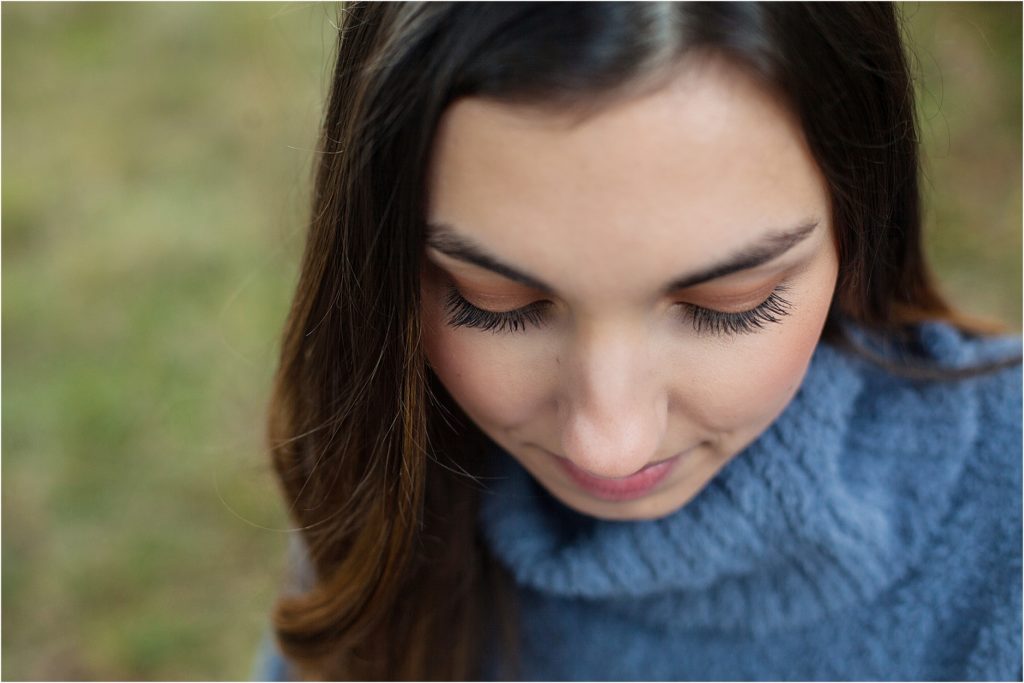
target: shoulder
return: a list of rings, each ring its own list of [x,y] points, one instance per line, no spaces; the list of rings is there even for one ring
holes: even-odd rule
[[[1016,335],[976,336],[941,321],[916,325],[898,344],[857,330],[852,331],[854,347],[866,353],[847,348],[842,355],[857,377],[857,395],[850,416],[851,440],[857,444],[899,454],[901,460],[921,474],[944,467],[946,476],[972,480],[971,486],[983,486],[987,492],[981,497],[998,499],[1002,510],[1019,498],[1022,461],[1022,393],[1024,386],[1021,361],[1022,340]]]
[[[907,428],[915,424],[914,417],[920,417],[922,425],[949,422],[980,431],[998,430],[1000,437],[1020,439],[1022,403],[1021,337],[1014,335],[986,336],[975,335],[941,322],[917,324],[898,339],[850,326],[843,327],[849,343],[840,345],[840,350],[854,370],[859,386],[858,413],[868,412],[877,418],[884,414],[900,414]]]
[[[896,393],[911,392],[933,408],[932,412],[946,410],[964,415],[976,411],[980,419],[991,425],[1005,424],[1019,428],[1021,423],[1024,376],[1021,363],[1022,339],[1017,335],[980,336],[966,332],[948,323],[935,321],[915,325],[906,337],[897,342],[854,328],[846,328],[855,346],[864,354],[853,353],[851,359],[858,367],[866,389],[879,398],[888,391]],[[933,404],[945,393],[967,403]]]
[[[1019,337],[1006,336],[990,338],[973,338],[964,344],[981,363],[1007,358],[1016,358],[1016,362],[988,373],[982,374],[972,379],[976,395],[987,418],[996,423],[1008,423],[1015,426],[1019,429],[1022,416],[1022,391],[1024,387],[1021,360],[1021,341]]]
[[[967,333],[945,323],[928,323],[917,328],[922,349],[937,365],[957,370],[978,370],[961,378],[934,381],[932,391],[959,390],[961,396],[970,404],[962,406],[963,411],[972,411],[976,422],[975,453],[988,455],[998,460],[1000,466],[1005,467],[1002,480],[1017,487],[1021,466],[1024,375],[1021,362],[1022,339],[1016,335],[982,336]]]
[[[1021,653],[1021,629],[1022,439],[1022,340],[1017,335],[977,336],[945,323],[931,322],[915,327],[912,341],[897,349],[873,346],[885,360],[898,364],[904,361],[949,373],[948,378],[915,379],[856,355],[847,356],[863,380],[855,412],[865,433],[851,438],[904,461],[907,468],[899,490],[911,493],[916,502],[909,523],[927,509],[934,523],[928,525],[922,563],[918,568],[920,601],[935,601],[936,609],[950,615],[941,624],[941,647],[933,653],[935,662],[951,679],[1011,679],[1018,671]]]

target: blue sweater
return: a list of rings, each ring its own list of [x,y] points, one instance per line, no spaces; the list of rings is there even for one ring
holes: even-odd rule
[[[522,678],[559,680],[1022,680],[1022,403],[1021,365],[965,381],[915,382],[897,377],[860,358],[820,343],[798,393],[780,417],[683,508],[659,520],[618,522],[594,519],[571,510],[541,488],[513,458],[497,449],[491,456],[498,475],[481,501],[480,528],[491,552],[512,572],[519,596]],[[941,323],[920,326],[920,352],[944,367],[960,367],[1020,353],[1020,338],[974,340]],[[267,639],[254,678],[283,680],[283,662]],[[487,677],[502,677],[491,657]]]
[[[820,344],[801,388],[781,416],[683,508],[658,520],[625,522],[598,520],[576,513],[543,490],[512,457],[498,452],[496,466],[502,475],[484,499],[480,523],[490,549],[513,573],[520,595],[523,679],[650,680],[1021,680],[1022,668],[1022,411],[1020,366],[968,380],[921,383],[901,379],[860,358]],[[941,323],[919,327],[920,350],[943,366],[955,367],[1021,352],[1019,338],[974,340]]]

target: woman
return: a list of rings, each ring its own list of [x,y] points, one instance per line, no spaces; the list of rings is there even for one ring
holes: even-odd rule
[[[283,345],[270,414],[270,445],[289,511],[297,523],[294,580],[276,606],[264,675],[299,678],[794,679],[1020,678],[1020,342],[991,335],[952,311],[933,286],[922,252],[913,94],[892,4],[387,4],[346,5],[324,125],[309,238]]]

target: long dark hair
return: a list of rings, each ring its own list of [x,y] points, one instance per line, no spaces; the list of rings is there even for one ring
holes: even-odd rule
[[[478,492],[472,477],[486,439],[444,391],[427,366],[419,341],[419,268],[424,242],[425,176],[436,126],[448,103],[465,95],[589,114],[605,103],[657,85],[679,60],[699,51],[713,52],[741,64],[789,104],[828,183],[841,273],[825,335],[843,342],[845,321],[895,336],[921,320],[947,320],[967,330],[972,326],[952,312],[933,284],[922,252],[915,101],[895,5],[887,3],[429,3],[347,3],[340,13],[337,61],[323,123],[307,244],[282,347],[269,414],[269,445],[285,498],[307,548],[313,573],[306,591],[280,596],[273,615],[279,646],[307,678],[456,679],[480,677],[483,653],[500,641],[508,654],[514,653],[515,615],[508,578],[483,549],[474,527]]]

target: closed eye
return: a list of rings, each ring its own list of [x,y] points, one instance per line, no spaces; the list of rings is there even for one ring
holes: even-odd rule
[[[525,331],[528,324],[539,328],[545,321],[545,311],[551,302],[539,301],[514,310],[502,312],[486,311],[475,306],[463,297],[454,285],[449,285],[445,306],[449,313],[448,324],[454,327],[472,327],[500,334]]]
[[[689,320],[697,334],[724,336],[750,333],[764,328],[765,324],[778,323],[790,313],[791,303],[780,295],[789,288],[782,282],[761,303],[746,311],[726,312],[686,302],[677,303],[684,311],[684,320]],[[514,310],[498,312],[481,309],[465,299],[454,285],[449,285],[445,301],[445,307],[449,316],[447,322],[451,327],[469,327],[500,334],[525,332],[529,326],[540,328],[547,322],[551,301],[542,300]]]
[[[782,318],[789,314],[792,304],[780,295],[788,289],[785,284],[779,284],[763,302],[748,310],[737,312],[725,312],[688,303],[683,304],[696,332],[719,335],[740,334],[747,334],[763,328],[767,323],[780,323]]]

